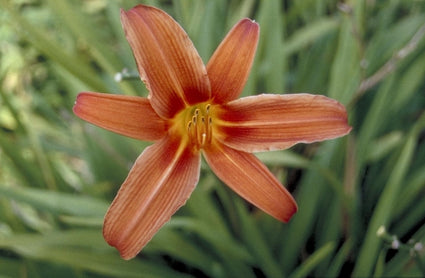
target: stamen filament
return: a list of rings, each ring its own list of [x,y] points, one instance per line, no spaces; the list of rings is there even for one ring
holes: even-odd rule
[[[211,142],[212,132],[212,120],[210,116],[210,104],[203,106],[199,106],[193,111],[191,116],[190,114],[190,119],[187,123],[186,127],[187,133],[189,137],[190,143],[195,146],[196,150],[202,148],[207,144]]]

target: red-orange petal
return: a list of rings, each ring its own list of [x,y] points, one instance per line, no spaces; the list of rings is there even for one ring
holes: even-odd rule
[[[226,145],[236,149],[248,152],[275,150],[288,148],[297,143],[310,143],[340,137],[350,132],[351,128],[347,122],[347,115],[345,107],[337,101],[320,95],[304,94],[287,94],[283,95],[263,94],[239,99],[217,107],[214,111],[214,129],[216,138]]]
[[[204,150],[204,155],[211,168],[220,179],[237,193],[245,199],[270,215],[281,221],[287,222],[297,210],[297,206],[295,201],[291,195],[280,183],[261,161],[252,154],[232,149],[218,142],[214,142],[211,146]]]
[[[166,122],[155,113],[148,99],[140,97],[108,94],[91,92],[82,92],[77,97],[73,110],[78,117],[91,123],[106,129],[123,135],[142,140],[153,141],[162,138],[167,132]]]
[[[128,41],[133,51],[141,78],[149,89],[152,106],[159,115],[165,118],[171,118],[187,104],[192,104],[205,101],[210,98],[210,85],[204,64],[188,36],[175,20],[163,11],[153,7],[139,5],[127,11],[121,10],[121,21]]]
[[[211,85],[211,91],[215,103],[221,104],[234,99],[238,98],[244,87],[251,69],[257,47],[259,36],[259,25],[250,19],[243,19],[235,25],[224,39],[212,56],[207,65],[207,70]]]
[[[147,244],[154,235],[186,201],[195,187],[199,179],[200,155],[193,153],[178,140],[165,137],[153,145],[145,149],[136,161],[127,178],[124,182],[106,215],[103,230],[105,240],[112,246],[116,247],[124,259],[132,259]]]

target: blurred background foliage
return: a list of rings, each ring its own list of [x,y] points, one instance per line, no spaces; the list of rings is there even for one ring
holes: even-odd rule
[[[96,0],[0,0],[0,277],[312,277],[425,276],[425,152],[425,0],[371,0],[343,1],[329,0],[269,1],[241,0],[118,1]],[[125,69],[131,74],[137,69],[120,24],[120,8],[128,9],[139,3],[153,5],[170,13],[187,31],[205,62],[231,26],[244,16],[254,19],[261,25],[261,37],[253,70],[243,94],[308,92],[327,95],[347,105],[352,132],[344,138],[310,145],[298,145],[289,150],[257,154],[298,200],[299,211],[288,224],[280,223],[249,205],[223,185],[206,166],[202,167],[200,183],[188,202],[152,240],[136,259],[125,261],[103,241],[101,230],[104,213],[137,156],[149,143],[122,137],[85,123],[73,115],[72,107],[78,92],[88,90],[121,94],[147,96],[147,91],[138,79],[115,82],[115,74]]]

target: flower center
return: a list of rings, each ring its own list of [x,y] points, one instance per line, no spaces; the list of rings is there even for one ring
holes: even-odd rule
[[[211,104],[203,104],[194,106],[191,110],[187,115],[186,120],[186,130],[191,144],[198,149],[198,150],[202,148],[207,144],[211,143],[212,135],[212,119],[210,113]]]
[[[213,127],[212,112],[212,108],[211,104],[204,102],[188,107],[183,110],[178,114],[176,116],[172,122],[172,128],[169,130],[178,134],[182,139],[182,140],[186,141],[188,145],[192,147],[194,151],[198,151],[206,146],[211,143],[212,139]]]

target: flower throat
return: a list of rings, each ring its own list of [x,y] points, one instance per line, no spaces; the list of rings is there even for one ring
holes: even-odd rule
[[[190,143],[193,146],[198,150],[211,143],[212,137],[212,119],[210,111],[211,105],[203,103],[191,107],[185,111],[187,113],[185,118],[187,135],[188,135]]]

